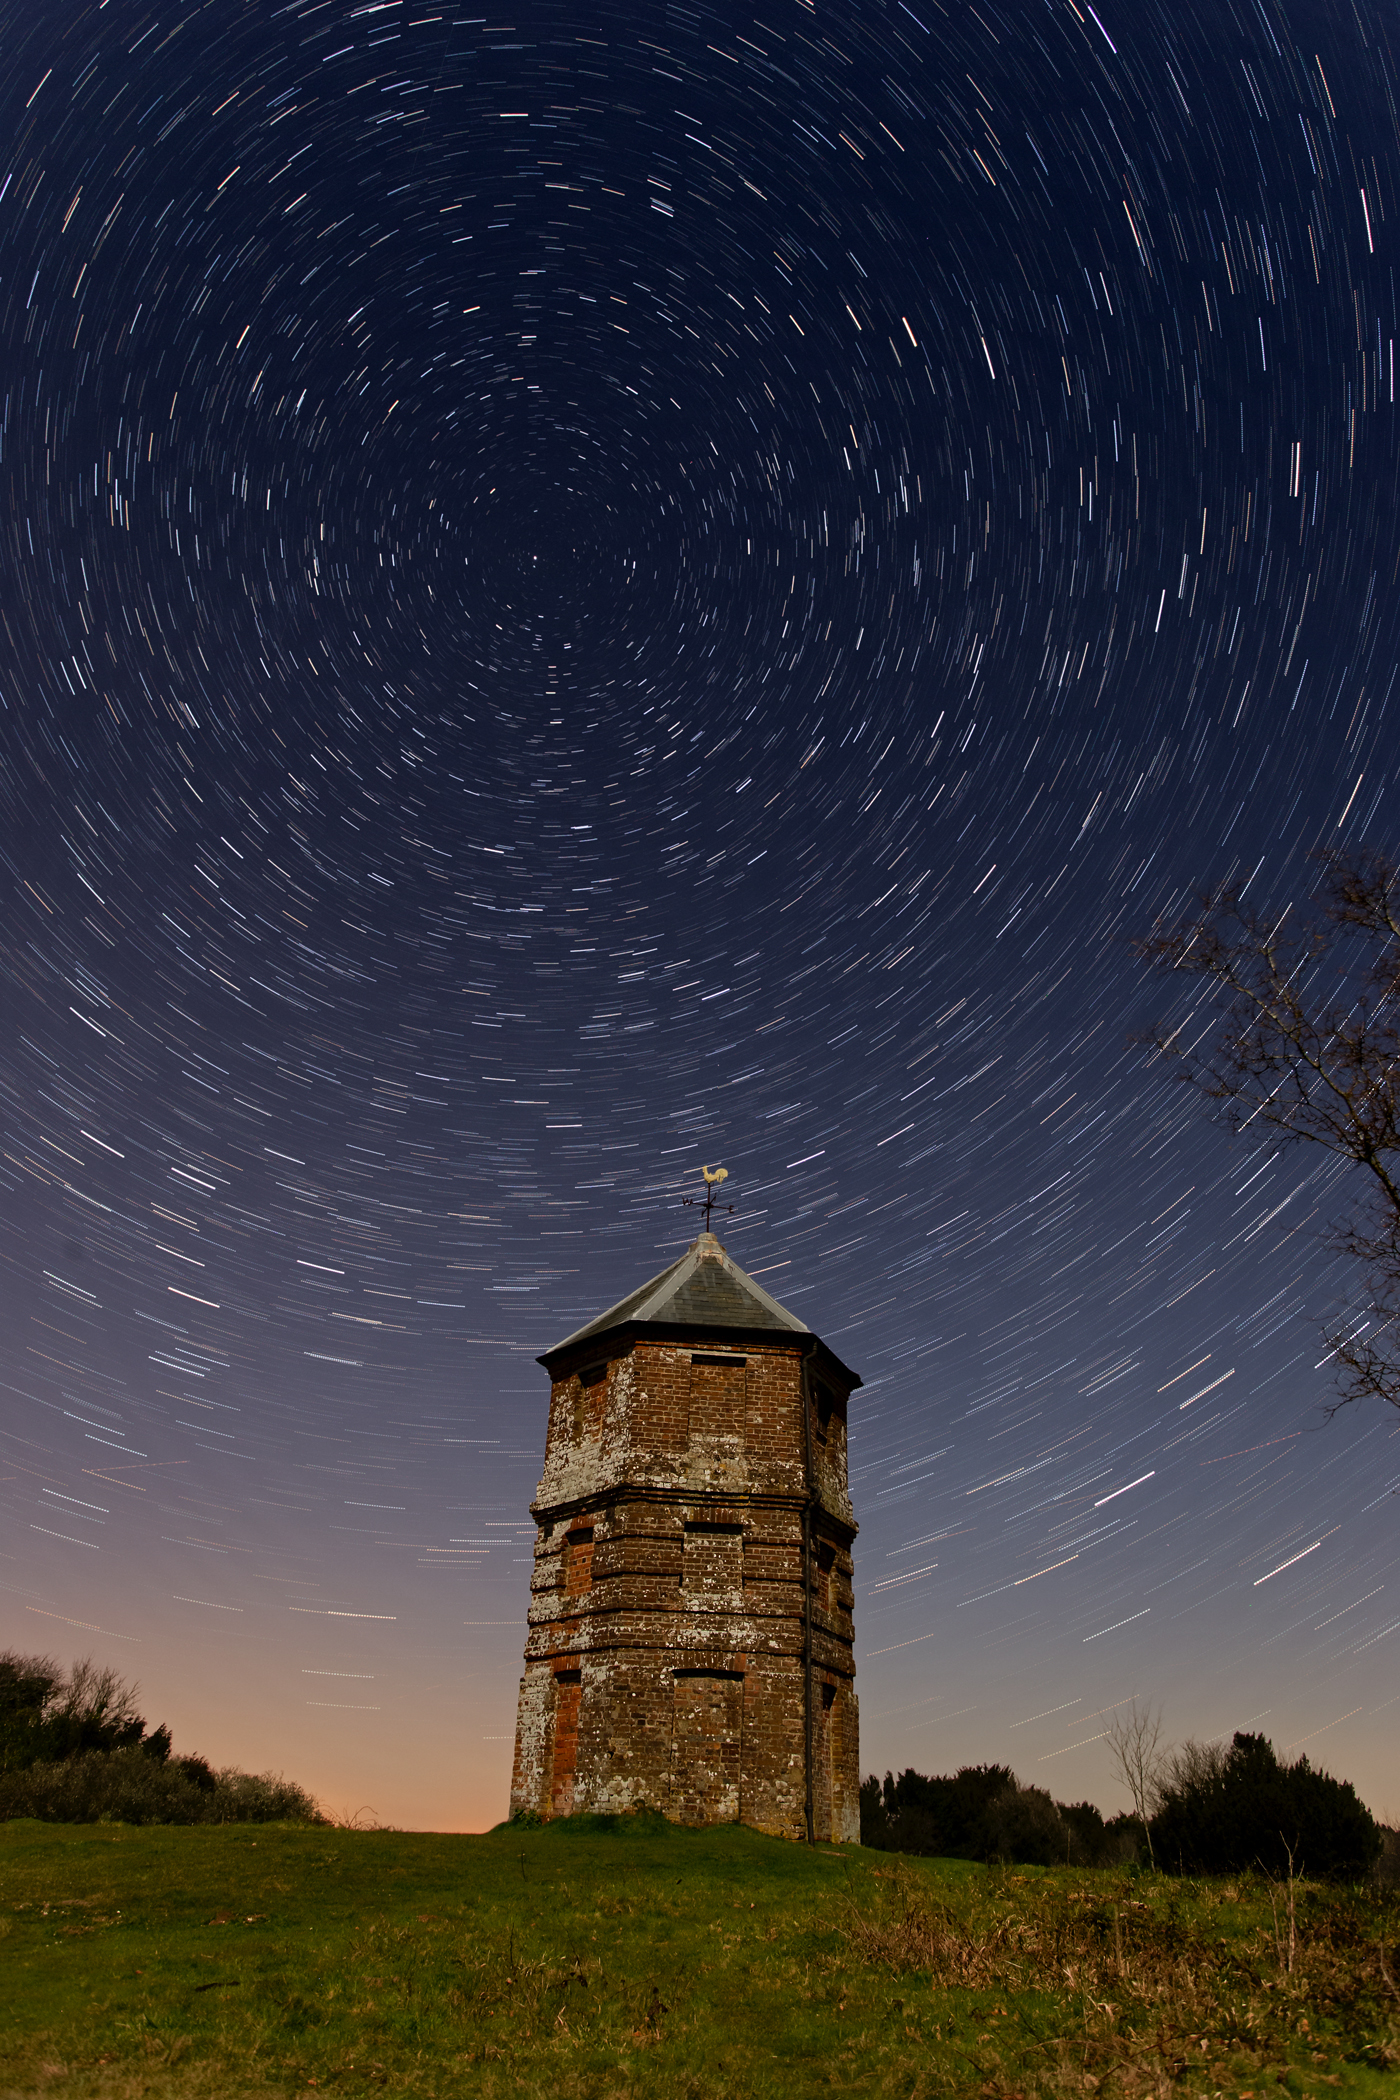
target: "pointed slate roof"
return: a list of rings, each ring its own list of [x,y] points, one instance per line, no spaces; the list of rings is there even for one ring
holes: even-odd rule
[[[733,1261],[715,1235],[703,1232],[680,1259],[550,1349],[537,1360],[549,1369],[553,1359],[582,1342],[628,1327],[659,1327],[703,1335],[726,1334],[728,1339],[778,1332],[807,1336],[812,1331]],[[847,1371],[856,1386],[861,1382]]]

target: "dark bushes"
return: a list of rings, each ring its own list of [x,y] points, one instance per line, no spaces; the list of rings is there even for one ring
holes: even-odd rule
[[[137,1687],[127,1684],[115,1670],[86,1660],[75,1663],[67,1674],[49,1657],[26,1657],[12,1651],[0,1655],[0,1772],[12,1772],[41,1761],[56,1761],[81,1753],[142,1745],[148,1755],[161,1762],[171,1751],[170,1731],[162,1727],[147,1737],[146,1724],[136,1710]]]
[[[900,1777],[868,1778],[861,1787],[861,1841],[865,1846],[922,1855],[1005,1861],[1021,1864],[1116,1864],[1136,1855],[1135,1826],[1123,1816],[1107,1825],[1093,1804],[1056,1804],[1045,1790],[1021,1786],[1008,1766],[962,1767],[954,1777],[929,1777],[907,1769]]]
[[[1254,1869],[1278,1876],[1293,1873],[1336,1881],[1399,1872],[1400,1840],[1393,1840],[1383,1866],[1386,1838],[1350,1785],[1312,1768],[1306,1756],[1287,1765],[1263,1736],[1236,1734],[1229,1748],[1188,1742],[1172,1757],[1156,1784],[1156,1809],[1150,1824],[1157,1864],[1165,1871],[1190,1874],[1237,1873]],[[861,1843],[876,1849],[1021,1864],[1122,1865],[1136,1858],[1143,1827],[1135,1817],[1120,1815],[1107,1823],[1092,1803],[1056,1804],[1043,1789],[1022,1786],[1007,1766],[962,1767],[954,1777],[928,1777],[908,1769],[897,1779],[868,1777],[861,1787]]]
[[[325,1820],[313,1798],[297,1785],[274,1775],[250,1775],[231,1768],[216,1772],[203,1757],[172,1755],[171,1730],[163,1726],[149,1732],[135,1705],[139,1690],[110,1669],[81,1660],[66,1675],[51,1658],[0,1654],[0,1820],[28,1817],[61,1822],[210,1823]]]
[[[888,1772],[882,1785],[872,1774],[861,1787],[861,1833],[863,1845],[915,1854],[986,1858],[993,1841],[988,1819],[993,1802],[1004,1792],[1017,1786],[1014,1774],[1006,1766],[988,1765],[962,1768],[954,1777],[929,1777],[907,1768],[896,1781]]]
[[[232,1768],[216,1774],[199,1758],[154,1761],[138,1747],[128,1746],[109,1751],[89,1751],[57,1762],[35,1762],[21,1771],[0,1775],[0,1820],[27,1817],[69,1823],[108,1821],[136,1824],[216,1824],[277,1821],[324,1822],[316,1802],[298,1785],[274,1775],[253,1776]]]
[[[1382,1823],[1378,1828],[1380,1847],[1373,1866],[1371,1878],[1377,1887],[1388,1889],[1400,1888],[1400,1829]]]
[[[1350,1784],[1313,1769],[1305,1755],[1291,1765],[1284,1763],[1264,1736],[1236,1733],[1229,1749],[1189,1744],[1177,1755],[1159,1789],[1159,1804],[1151,1826],[1157,1858],[1165,1870],[1192,1873],[1226,1873],[1258,1868],[1277,1875],[1293,1872],[1331,1880],[1359,1879],[1368,1872],[1382,1851],[1382,1834]]]

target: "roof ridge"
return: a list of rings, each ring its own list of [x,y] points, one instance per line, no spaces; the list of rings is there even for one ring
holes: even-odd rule
[[[624,1324],[643,1324],[741,1329],[761,1328],[803,1334],[812,1331],[741,1268],[713,1234],[701,1234],[678,1259],[551,1348],[547,1355]]]

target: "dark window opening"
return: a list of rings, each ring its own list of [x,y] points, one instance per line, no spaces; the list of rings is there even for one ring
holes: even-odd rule
[[[683,1527],[687,1534],[696,1534],[735,1537],[740,1539],[743,1535],[743,1528],[742,1524],[686,1520]]]
[[[715,1667],[697,1667],[693,1668],[675,1668],[671,1673],[675,1679],[703,1679],[742,1682],[746,1673],[741,1670],[734,1670]]]
[[[561,1686],[581,1685],[581,1668],[557,1670],[554,1674],[556,1685]]]
[[[836,1695],[836,1686],[824,1683],[821,1687],[823,1709],[829,1713],[834,1704]]]
[[[566,1534],[566,1543],[571,1546],[577,1546],[592,1543],[594,1538],[594,1526],[591,1524],[570,1529]]]
[[[691,1358],[692,1365],[700,1365],[733,1368],[743,1368],[748,1360],[745,1355],[716,1354],[711,1353],[692,1353]]]

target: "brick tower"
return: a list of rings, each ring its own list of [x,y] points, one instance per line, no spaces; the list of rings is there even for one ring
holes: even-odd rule
[[[680,1260],[539,1358],[552,1382],[544,1471],[532,1512],[539,1525],[514,1757],[511,1809],[551,1816],[649,1807],[690,1825],[734,1821],[793,1838],[859,1841],[858,1709],[854,1688],[851,1550],[856,1530],[847,1484],[847,1401],[862,1380],[732,1261],[715,1235],[704,1231]]]

